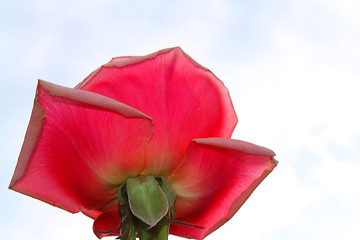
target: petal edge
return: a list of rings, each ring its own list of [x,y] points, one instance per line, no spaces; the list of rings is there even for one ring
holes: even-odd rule
[[[175,206],[179,219],[195,225],[204,227],[204,229],[197,229],[184,226],[172,225],[170,231],[172,234],[184,237],[202,239],[218,228],[231,218],[242,205],[261,182],[273,169],[277,165],[277,161],[272,157],[275,155],[271,150],[249,143],[238,140],[225,139],[219,138],[213,138],[209,139],[197,139],[192,141],[187,150],[184,162],[168,179],[172,184],[177,194]]]

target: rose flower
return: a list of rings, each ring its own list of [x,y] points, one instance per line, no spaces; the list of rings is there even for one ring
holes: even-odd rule
[[[246,142],[230,139],[237,120],[228,91],[220,80],[211,72],[197,63],[179,48],[171,48],[141,57],[116,57],[92,73],[73,89],[39,80],[32,113],[16,168],[9,188],[74,213],[81,212],[94,219],[93,231],[99,237],[116,235],[120,239],[167,239],[168,234],[197,239],[202,239],[218,228],[231,218],[265,177],[273,170],[277,163],[271,150]]]

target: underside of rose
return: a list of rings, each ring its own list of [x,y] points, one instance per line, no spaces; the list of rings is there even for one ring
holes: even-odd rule
[[[263,147],[230,138],[237,122],[237,118],[228,91],[222,82],[211,72],[197,63],[179,48],[161,50],[148,56],[115,58],[92,73],[73,89],[39,80],[30,121],[12,180],[9,188],[73,213],[81,212],[95,220],[93,227],[95,234],[100,238],[107,236],[116,236],[120,239],[134,239],[136,235],[142,239],[164,239],[168,233],[187,238],[202,239],[217,229],[232,217],[261,182],[277,165],[274,152]]]
[[[164,240],[168,238],[170,224],[186,225],[186,226],[198,228],[203,228],[192,224],[175,220],[176,216],[175,205],[176,193],[172,187],[164,177],[155,177],[151,175],[145,176],[141,175],[133,178],[128,178],[119,188],[117,196],[118,202],[118,206],[119,222],[117,226],[106,231],[101,231],[95,228],[94,229],[95,233],[99,236],[113,233],[118,235],[117,239],[126,240],[135,240],[137,235],[142,240]]]

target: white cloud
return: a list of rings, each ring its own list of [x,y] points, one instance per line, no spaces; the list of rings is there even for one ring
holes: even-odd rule
[[[328,8],[340,18],[345,20],[351,24],[355,24],[359,26],[360,28],[360,18],[359,14],[360,8],[360,2],[356,0],[318,0],[316,1],[324,7]]]

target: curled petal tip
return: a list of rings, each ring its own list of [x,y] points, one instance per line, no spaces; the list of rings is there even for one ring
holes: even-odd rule
[[[259,155],[263,155],[271,157],[273,157],[277,155],[271,150],[267,148],[244,141],[226,138],[202,138],[200,139],[194,139],[195,143],[201,144],[233,150],[248,153],[246,154]]]

